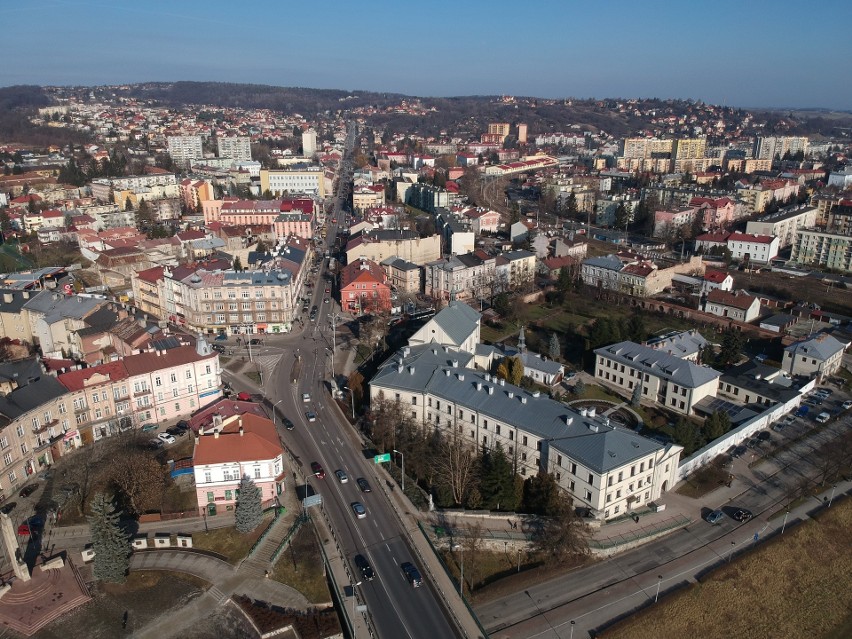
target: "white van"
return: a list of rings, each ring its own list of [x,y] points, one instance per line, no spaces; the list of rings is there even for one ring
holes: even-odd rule
[[[828,422],[830,418],[830,414],[827,412],[821,412],[815,419],[816,422],[821,423],[826,423]]]

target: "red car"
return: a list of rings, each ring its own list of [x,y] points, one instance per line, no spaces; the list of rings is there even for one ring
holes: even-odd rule
[[[239,392],[237,395],[237,399],[241,401],[251,401],[251,396],[249,393],[242,391],[244,392]]]

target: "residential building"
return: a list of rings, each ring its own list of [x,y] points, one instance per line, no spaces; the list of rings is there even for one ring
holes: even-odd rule
[[[746,233],[764,236],[773,236],[778,238],[780,249],[796,244],[799,230],[813,228],[816,224],[818,213],[817,208],[806,206],[801,206],[790,209],[786,209],[753,221],[747,222]]]
[[[323,198],[326,194],[325,177],[323,168],[318,166],[309,166],[302,168],[267,170],[262,168],[260,175],[261,190],[264,194],[268,191],[274,196],[279,196],[286,193],[297,194],[306,194]]]
[[[852,271],[852,235],[846,235],[813,229],[803,229],[798,232],[796,244],[794,244],[791,253],[791,260],[804,264],[814,265],[844,271]]]
[[[312,127],[302,133],[302,147],[303,157],[311,158],[317,153],[317,133]]]
[[[694,274],[702,275],[705,268],[700,256],[693,256],[683,263],[671,263],[667,266],[661,267],[644,256],[627,251],[623,251],[617,254],[583,260],[580,273],[584,284],[597,288],[617,291],[630,295],[644,297],[656,295],[672,285],[672,278],[676,275]]]
[[[449,300],[456,299],[472,299],[479,295],[489,296],[495,284],[496,272],[496,258],[488,255],[482,251],[477,251],[443,258],[424,265],[424,290],[425,294],[435,299]]]
[[[718,395],[727,400],[744,405],[757,405],[763,407],[767,407],[779,404],[798,403],[801,397],[803,384],[801,378],[797,379],[789,376],[785,371],[750,360],[742,364],[730,368],[720,377]]]
[[[285,488],[284,450],[274,424],[267,418],[250,413],[243,413],[227,417],[215,416],[212,428],[201,427],[197,432],[193,454],[193,468],[199,513],[209,516],[234,510],[239,499],[239,488],[243,477],[249,477],[260,491],[262,504],[270,506]]]
[[[792,376],[799,375],[809,377],[814,377],[820,380],[837,372],[841,366],[843,354],[850,344],[842,342],[831,335],[826,333],[821,333],[804,339],[791,344],[785,348],[782,365],[782,369]]]
[[[185,179],[180,182],[180,192],[182,201],[187,210],[193,212],[201,210],[201,202],[213,199],[213,188],[212,183],[206,180],[199,180]]]
[[[731,291],[733,287],[733,277],[727,272],[711,269],[707,269],[704,274],[700,294],[706,294],[715,289],[726,291]]]
[[[274,262],[269,270],[244,271],[240,272],[213,270],[195,266],[182,266],[164,269],[159,317],[197,332],[207,333],[248,334],[289,332],[295,312],[295,303],[304,273],[300,267],[296,274],[285,268],[275,268]],[[291,248],[289,254],[300,263],[304,263],[304,252]]]
[[[617,518],[632,505],[641,506],[657,498],[674,484],[681,447],[656,443],[587,412],[579,413],[536,392],[529,392],[500,380],[485,372],[469,368],[471,354],[427,343],[403,349],[383,365],[370,383],[371,402],[375,406],[382,400],[395,402],[409,410],[414,420],[428,424],[446,436],[451,433],[473,447],[490,449],[499,444],[507,454],[518,474],[528,477],[542,471],[552,473],[561,489],[571,496],[575,506],[588,508],[592,516],[601,519]]]
[[[478,208],[470,208],[462,211],[462,215],[470,221],[471,229],[476,235],[480,235],[484,232],[495,233],[499,230],[500,221],[501,219],[500,214],[496,211],[480,207]]]
[[[375,207],[383,207],[385,204],[385,189],[383,185],[378,184],[360,186],[354,189],[352,194],[353,204],[353,209],[361,214],[367,209]]]
[[[381,266],[374,262],[366,259],[359,259],[343,267],[340,274],[340,302],[342,311],[355,315],[370,314],[389,314],[391,310],[391,294],[386,275]]]
[[[26,290],[18,290],[2,288],[0,292],[0,338],[7,338],[11,340],[19,340],[28,344],[33,344],[32,326],[25,315],[23,310],[24,304],[37,292]]]
[[[84,319],[93,313],[105,303],[104,298],[94,297],[75,294],[64,294],[54,291],[44,290],[28,299],[23,305],[24,315],[23,320],[29,322],[29,329],[34,343],[39,345],[44,357],[61,357],[64,350],[66,354],[81,355],[75,349],[73,332],[86,327]]]
[[[237,160],[251,161],[251,139],[248,137],[217,137],[217,148],[219,158],[227,158]]]
[[[396,257],[418,265],[439,259],[441,255],[441,236],[437,234],[422,239],[415,231],[405,230],[380,230],[365,230],[351,235],[346,245],[347,263],[363,258],[379,263],[390,257]]]
[[[61,456],[67,442],[72,447],[77,439],[70,402],[66,398],[67,390],[51,375],[42,375],[36,378],[19,379],[14,383],[14,388],[0,398],[0,452],[3,462],[0,478],[0,497],[7,499],[16,496],[20,486],[33,474],[45,469]]]
[[[759,235],[747,233],[732,233],[727,240],[727,247],[731,253],[731,259],[752,263],[767,264],[777,256],[779,248],[779,239],[773,236]]]
[[[241,200],[237,198],[226,198],[222,200],[211,200],[202,202],[205,224],[217,222],[227,226],[239,226],[254,225],[274,230],[276,237],[280,239],[294,236],[308,240],[313,237],[315,230],[315,218],[319,205],[314,199],[302,197],[271,200]]]
[[[402,259],[393,256],[382,261],[381,264],[385,271],[391,289],[401,293],[416,294],[422,292],[422,271],[420,267],[412,263]]]
[[[788,153],[792,155],[801,152],[806,155],[808,148],[808,138],[803,136],[759,136],[755,141],[753,152],[755,158],[763,160],[769,160],[782,159]]]
[[[499,293],[512,290],[517,291],[532,284],[536,273],[536,254],[526,250],[513,250],[497,255],[495,261],[495,283],[492,289]]]
[[[760,303],[758,298],[748,295],[743,292],[730,292],[717,288],[710,291],[707,295],[703,305],[704,312],[742,322],[751,322],[757,319],[760,313]]]
[[[691,206],[654,210],[654,220],[653,237],[676,237],[679,230],[684,227],[691,227],[694,223],[698,213],[695,207]]]
[[[523,375],[537,383],[546,386],[551,387],[561,382],[564,374],[564,367],[555,361],[539,354],[529,352],[526,347],[524,327],[522,326],[519,333],[517,348],[506,346],[502,348],[503,357],[511,357],[518,358],[523,366]]]
[[[168,148],[168,152],[172,159],[177,163],[187,163],[191,160],[203,158],[203,152],[201,136],[189,135],[183,136],[171,136],[167,138]]]
[[[641,389],[641,398],[669,409],[687,415],[693,414],[694,405],[706,397],[716,397],[719,373],[713,369],[647,346],[643,346],[632,342],[622,342],[594,350],[596,358],[594,378],[605,385],[611,386],[628,395],[632,395],[635,386],[639,385]]]

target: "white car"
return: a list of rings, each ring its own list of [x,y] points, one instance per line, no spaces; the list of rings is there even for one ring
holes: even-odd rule
[[[159,433],[157,436],[158,439],[166,444],[171,444],[175,443],[176,439],[171,435],[167,433]]]
[[[311,398],[309,393],[303,393],[302,395],[302,399],[304,403],[310,402]]]
[[[843,410],[847,410],[851,408],[852,408],[852,400],[846,400],[842,405]]]

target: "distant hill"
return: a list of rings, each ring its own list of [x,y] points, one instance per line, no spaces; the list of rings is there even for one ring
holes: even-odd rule
[[[376,104],[384,105],[397,103],[406,96],[399,94],[360,92],[292,87],[279,87],[267,85],[181,81],[172,83],[149,83],[130,86],[125,93],[139,99],[154,99],[165,105],[175,107],[191,104],[202,104],[231,107],[269,109],[291,113],[300,113],[309,117],[315,113]]]
[[[42,107],[48,106],[53,103],[42,87],[25,85],[0,87],[0,143],[17,143],[35,146],[63,145],[70,142],[79,143],[89,141],[89,137],[80,132],[67,129],[38,126],[31,124],[28,117]]]

